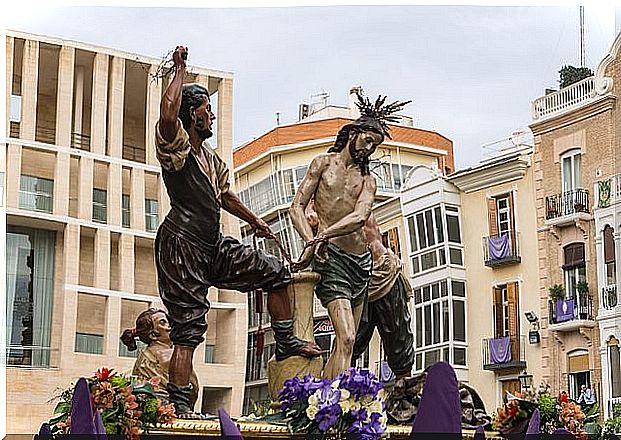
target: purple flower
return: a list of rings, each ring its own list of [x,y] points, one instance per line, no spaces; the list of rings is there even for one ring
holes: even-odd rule
[[[351,416],[355,419],[347,432],[356,433],[360,433],[363,428],[368,415],[366,409],[362,409],[358,410],[354,410],[350,412]]]
[[[325,406],[319,410],[315,417],[315,421],[317,422],[319,430],[322,432],[326,432],[327,431],[336,424],[338,420],[342,413],[340,406],[337,404]]]
[[[383,385],[373,373],[365,369],[350,368],[342,377],[340,383],[340,388],[346,389],[357,398],[367,395],[369,395],[374,398],[376,397],[378,392],[383,388]]]

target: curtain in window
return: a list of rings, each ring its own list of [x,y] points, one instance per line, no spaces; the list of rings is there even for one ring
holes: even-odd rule
[[[29,250],[30,246],[28,236],[21,234],[14,234],[9,232],[6,237],[6,286],[7,296],[6,300],[7,308],[7,345],[16,345],[12,343],[14,338],[12,334],[16,291],[19,266],[19,249]]]
[[[43,348],[38,350],[33,350],[32,358],[33,366],[45,366],[49,365],[49,350],[42,347],[50,347],[51,333],[51,321],[53,304],[54,262],[54,233],[49,231],[39,230],[33,230],[31,237],[34,250],[34,258],[33,265],[34,269],[33,280],[33,301],[34,305],[33,316],[33,346]]]

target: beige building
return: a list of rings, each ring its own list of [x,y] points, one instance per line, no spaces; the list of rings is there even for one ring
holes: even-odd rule
[[[159,306],[153,248],[156,229],[170,206],[154,152],[154,127],[159,111],[159,102],[168,79],[153,79],[161,60],[76,42],[10,31],[6,39],[7,105],[7,147],[0,149],[0,163],[6,164],[6,186],[2,187],[6,202],[7,334],[7,432],[12,433],[31,433],[52,414],[53,404],[48,403],[60,387],[65,389],[80,376],[89,376],[103,366],[122,372],[130,371],[135,353],[128,353],[118,340],[123,329],[133,327],[136,315],[150,306]],[[241,413],[244,384],[246,325],[246,296],[234,292],[213,290],[210,295],[209,329],[205,343],[196,350],[195,367],[201,384],[200,409],[212,412],[222,405],[234,415]],[[232,161],[232,74],[191,66],[188,80],[205,84],[217,103],[217,134],[214,139],[218,152],[230,165]],[[238,221],[223,215],[223,232],[239,235]]]
[[[600,403],[611,395],[607,388],[610,380],[608,368],[602,369],[602,362],[609,363],[609,345],[618,347],[618,329],[600,335],[597,321],[616,313],[615,306],[603,314],[609,303],[603,303],[602,288],[614,283],[615,278],[603,278],[604,257],[603,246],[605,223],[597,225],[594,219],[594,207],[601,207],[592,190],[602,180],[609,180],[619,172],[619,111],[616,103],[621,81],[619,66],[619,52],[620,41],[618,36],[609,55],[600,63],[595,75],[555,92],[547,94],[533,101],[533,120],[530,126],[535,136],[534,168],[538,229],[542,338],[542,365],[544,378],[548,380],[555,392],[567,390],[572,397],[578,397],[580,385],[585,384],[594,389]],[[551,298],[549,288],[562,285],[563,299]],[[614,235],[613,242],[618,250],[618,219],[616,224],[610,223]],[[614,365],[619,366],[617,347]],[[620,381],[617,373],[613,380]]]
[[[287,253],[297,259],[303,245],[293,228],[287,211],[311,160],[318,154],[325,153],[333,143],[339,128],[359,116],[354,103],[355,89],[351,89],[349,106],[328,105],[327,98],[320,102],[300,105],[299,120],[293,124],[279,126],[234,151],[235,177],[236,187],[242,201],[265,220],[279,237]],[[391,127],[392,139],[386,139],[374,155],[371,167],[378,183],[375,211],[386,241],[404,260],[409,274],[409,262],[402,248],[406,238],[398,195],[407,176],[414,166],[421,164],[450,172],[454,169],[452,142],[438,133],[415,128],[412,119],[404,116],[398,124]],[[261,357],[257,355],[256,346],[259,317],[255,299],[249,296],[248,347],[244,412],[253,412],[253,404],[268,399],[266,365],[273,352],[274,343],[270,329],[265,336],[265,348]],[[315,337],[327,356],[331,348],[334,334],[325,310],[316,300],[315,313]],[[363,357],[362,364],[377,372],[382,355],[377,332],[369,350]],[[259,239],[256,245],[276,255],[282,255],[274,241]],[[242,236],[247,243],[253,243],[251,228],[242,224]],[[263,307],[261,326],[269,328],[267,309]]]
[[[521,389],[519,377],[526,371],[533,376],[533,386],[538,386],[542,378],[540,345],[536,338],[537,333],[531,333],[533,340],[529,341],[529,333],[538,329],[540,303],[538,286],[537,237],[532,146],[525,145],[517,136],[510,141],[495,143],[493,154],[472,167],[458,171],[447,178],[460,190],[462,229],[468,296],[468,381],[481,395],[489,412],[500,406],[507,391],[513,392]]]

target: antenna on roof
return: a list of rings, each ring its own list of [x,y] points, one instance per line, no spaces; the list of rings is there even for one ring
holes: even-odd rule
[[[584,6],[579,6],[579,16],[580,24],[579,22],[580,30],[580,67],[585,67],[585,46],[584,23]]]
[[[279,126],[280,124],[280,112],[276,112],[276,125]]]

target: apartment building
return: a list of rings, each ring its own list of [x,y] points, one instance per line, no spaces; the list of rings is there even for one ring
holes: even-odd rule
[[[468,346],[468,381],[480,394],[489,410],[501,405],[507,392],[514,392],[522,389],[519,377],[527,372],[534,386],[538,386],[541,380],[541,354],[538,329],[539,323],[539,302],[537,248],[537,232],[534,195],[533,148],[522,140],[522,135],[517,133],[509,139],[495,143],[489,156],[475,166],[457,171],[448,178],[460,191],[464,260],[468,291],[467,307],[469,318],[467,322]]]
[[[162,60],[82,43],[19,32],[9,32],[6,41],[7,103],[6,146],[0,150],[0,162],[6,164],[6,195],[7,341],[7,432],[12,433],[31,433],[52,414],[54,395],[81,376],[89,376],[103,366],[122,372],[130,371],[136,353],[130,353],[118,342],[122,329],[133,327],[136,315],[150,306],[159,306],[153,248],[156,229],[170,207],[154,151],[154,126],[159,113],[159,102],[169,77],[155,79]],[[214,412],[221,405],[235,414],[241,413],[246,349],[246,296],[234,292],[213,290],[210,295],[212,303],[207,341],[197,349],[194,362],[201,386],[199,410]],[[213,138],[220,156],[232,165],[232,74],[193,66],[186,80],[205,84],[217,103],[217,135]],[[225,233],[239,235],[237,220],[223,215],[222,228]]]
[[[621,291],[621,269],[616,262],[617,256],[621,255],[621,151],[618,134],[619,120],[618,110],[614,109],[610,112],[612,116],[608,121],[608,130],[614,133],[611,140],[613,155],[606,160],[607,166],[595,174],[597,178],[593,186],[593,207],[594,225],[593,238],[595,242],[597,282],[594,294],[599,296],[599,305],[597,315],[600,342],[599,351],[602,370],[601,381],[601,405],[606,417],[621,414],[621,366],[619,353],[621,336],[621,303],[618,298]],[[621,47],[621,36],[617,36],[609,55],[601,62],[596,72],[595,81],[605,81],[612,80],[612,96],[616,97],[619,93],[619,51]]]
[[[333,143],[339,128],[359,116],[355,102],[356,87],[350,91],[350,101],[348,106],[330,105],[326,97],[318,102],[299,105],[299,119],[296,123],[278,126],[258,138],[239,147],[233,153],[236,187],[243,202],[266,221],[278,236],[286,252],[295,260],[300,254],[303,244],[292,226],[288,211],[291,202],[307,170],[308,165],[317,154],[325,153]],[[454,168],[452,142],[440,134],[416,128],[411,118],[402,115],[400,123],[391,126],[391,139],[386,139],[374,155],[371,169],[376,178],[378,187],[375,211],[387,244],[398,254],[405,257],[402,245],[406,238],[398,195],[407,177],[415,165],[424,164],[450,173]],[[249,297],[248,310],[248,347],[244,412],[253,412],[253,404],[267,400],[267,361],[273,353],[274,343],[269,326],[265,299]],[[324,358],[328,357],[334,336],[333,330],[325,309],[316,300],[315,311],[315,337],[324,350]],[[362,364],[379,373],[382,357],[377,333],[368,352],[363,357]],[[258,239],[255,245],[275,255],[283,256],[275,241]],[[256,351],[258,326],[268,329],[264,336],[265,347],[261,354]],[[249,244],[255,243],[250,227],[242,224],[242,238]],[[260,317],[256,310],[264,310]],[[405,266],[409,273],[409,262]]]
[[[600,62],[595,75],[534,100],[532,104],[533,120],[530,127],[535,137],[534,165],[538,234],[539,277],[541,303],[542,355],[543,377],[551,384],[553,392],[568,391],[571,397],[577,398],[580,386],[584,384],[594,389],[600,402],[612,395],[611,383],[619,381],[618,368],[613,377],[607,364],[619,366],[615,349],[619,335],[619,327],[601,334],[601,320],[613,316],[615,308],[608,309],[611,303],[600,294],[612,279],[613,256],[610,244],[610,228],[617,232],[618,224],[594,221],[594,209],[603,216],[606,210],[594,196],[593,189],[599,182],[615,176],[618,171],[619,141],[617,99],[619,92],[619,47],[621,43],[618,35],[610,53]],[[604,277],[605,260],[610,262],[611,278]],[[604,252],[604,240],[609,243],[608,252]],[[618,234],[614,240],[618,249]],[[615,395],[620,390],[615,384]]]

